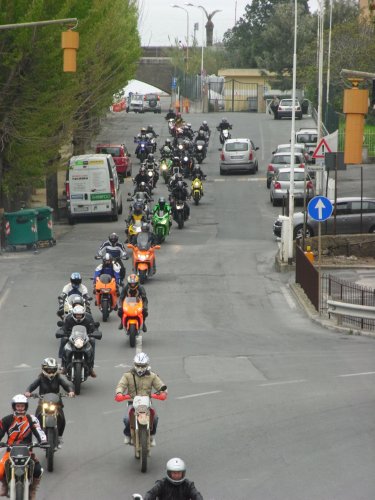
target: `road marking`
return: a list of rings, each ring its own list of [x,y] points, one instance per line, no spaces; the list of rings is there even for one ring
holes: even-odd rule
[[[143,338],[142,335],[140,335],[136,337],[136,354],[143,352],[142,349],[142,342]]]
[[[342,378],[358,376],[374,375],[375,373],[375,372],[363,372],[359,373],[346,374],[335,376],[338,378]]]
[[[183,399],[187,399],[191,398],[198,397],[215,394],[223,392],[220,390],[215,390],[217,391],[213,391],[207,392],[194,394],[183,396],[178,397],[175,399],[181,400]]]
[[[2,295],[0,298],[0,308],[1,308],[7,297],[10,291],[9,287]]]
[[[276,382],[260,384],[257,386],[259,387],[274,386],[291,384],[302,383],[308,381],[305,379],[297,379],[299,380],[295,380]]]
[[[281,290],[288,304],[291,309],[295,309],[296,307],[296,305],[292,298],[290,293],[288,289],[284,286],[281,286]]]
[[[31,366],[23,363],[19,365],[15,365],[15,368],[31,368]]]
[[[116,368],[130,368],[131,366],[132,365],[123,364],[119,364],[114,366]]]

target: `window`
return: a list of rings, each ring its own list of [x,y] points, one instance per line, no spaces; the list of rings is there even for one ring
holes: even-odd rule
[[[375,216],[375,202],[370,201],[366,200],[362,200],[362,213],[373,213]],[[351,204],[351,209],[350,213],[353,214],[360,214],[361,212],[361,201],[359,200],[357,201],[352,201]]]
[[[225,148],[226,151],[229,152],[236,152],[247,151],[248,149],[248,143],[240,142],[236,142],[232,143],[226,143]]]
[[[337,216],[342,215],[346,215],[350,213],[350,204],[347,202],[341,202],[336,204],[336,214]]]

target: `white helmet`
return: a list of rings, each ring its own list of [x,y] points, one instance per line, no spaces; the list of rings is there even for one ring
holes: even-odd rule
[[[138,376],[143,376],[149,368],[149,364],[150,360],[147,354],[143,352],[136,354],[134,358],[134,368]]]
[[[58,370],[58,366],[57,362],[55,358],[45,358],[42,363],[41,366],[43,375],[50,379],[51,381],[56,375]]]
[[[16,394],[12,399],[11,403],[13,410],[16,414],[17,416],[20,415],[25,415],[28,408],[28,399],[22,394]],[[16,404],[24,404],[25,406],[24,410],[22,411],[16,411]]]
[[[85,317],[85,309],[84,307],[80,305],[76,305],[73,309],[72,314],[74,319],[77,323],[81,323]]]
[[[184,482],[186,473],[186,467],[185,462],[181,459],[176,457],[169,460],[166,465],[167,477],[167,478],[170,482],[174,484],[178,484]],[[182,472],[182,475],[180,479],[173,479],[170,474],[172,472]]]

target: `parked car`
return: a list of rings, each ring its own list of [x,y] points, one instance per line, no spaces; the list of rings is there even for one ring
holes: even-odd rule
[[[151,93],[149,94],[145,94],[143,98],[143,112],[148,112],[161,113],[160,96],[156,94]]]
[[[291,118],[292,117],[293,105],[293,100],[291,99],[282,99],[279,104],[274,116],[275,119],[287,118]],[[299,101],[296,99],[294,104],[295,114],[296,119],[302,119],[302,109]]]
[[[133,94],[128,96],[127,103],[126,111],[127,113],[131,111],[132,111],[136,113],[143,113],[144,102],[143,95],[144,94]]]
[[[254,174],[258,171],[258,161],[256,155],[256,151],[260,148],[255,146],[252,140],[245,138],[239,138],[235,139],[228,139],[224,144],[221,151],[220,162],[220,176],[231,171],[245,171]]]
[[[279,203],[282,203],[283,199],[288,197],[290,189],[290,175],[291,169],[290,168],[280,168],[275,176],[273,177],[270,188],[270,200],[274,207]],[[303,201],[305,196],[305,168],[294,168],[294,197],[295,201]],[[308,173],[306,171],[306,199],[309,200],[314,196],[314,188],[313,183]]]
[[[268,164],[266,176],[266,182],[267,188],[270,188],[273,176],[277,173],[278,169],[287,167],[291,165],[291,152],[285,153],[274,153],[270,163]],[[294,166],[296,168],[305,168],[305,161],[303,155],[300,153],[295,153]]]
[[[132,175],[132,162],[130,158],[131,156],[126,147],[125,144],[98,144],[96,147],[96,153],[111,154],[115,163],[120,182],[123,182],[125,177]]]
[[[375,233],[375,198],[368,198],[354,197],[337,198],[336,211],[336,234],[348,234],[371,233]],[[332,215],[324,222],[318,222],[311,218],[307,213],[305,237],[311,237],[318,234],[318,225],[321,224],[321,234],[334,234],[334,221],[335,205],[333,200],[331,200],[334,208]],[[304,212],[295,212],[293,220],[294,230],[294,239],[302,237],[303,233],[303,228]],[[274,222],[273,230],[274,236],[281,237],[281,232],[282,222],[279,218]]]

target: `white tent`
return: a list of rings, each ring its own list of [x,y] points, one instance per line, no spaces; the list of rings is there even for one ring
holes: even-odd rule
[[[140,94],[153,93],[157,94],[161,96],[166,96],[170,95],[166,93],[162,90],[158,88],[141,81],[132,79],[134,80],[129,81],[127,86],[125,86],[123,90],[124,94],[126,97],[131,93],[136,93]]]

